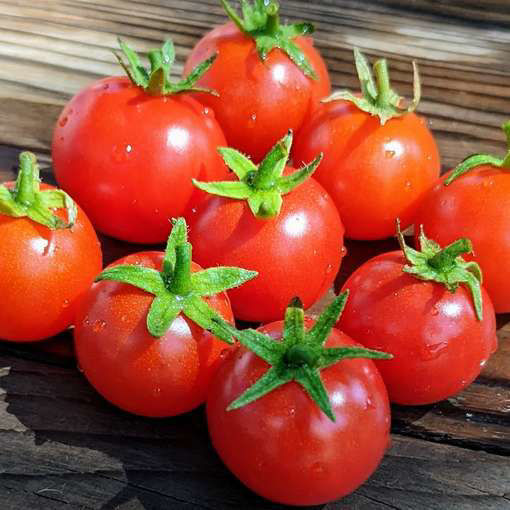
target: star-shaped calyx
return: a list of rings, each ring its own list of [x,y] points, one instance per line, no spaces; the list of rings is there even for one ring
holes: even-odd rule
[[[349,292],[345,291],[330,304],[309,330],[305,330],[303,306],[300,300],[294,297],[285,313],[283,333],[281,341],[276,341],[271,337],[253,329],[239,331],[226,323],[224,327],[245,346],[270,365],[266,373],[233,402],[229,405],[228,410],[238,409],[262,397],[277,388],[292,381],[297,382],[333,422],[335,419],[330,400],[321,378],[320,371],[345,359],[358,358],[391,359],[391,355],[381,352],[355,346],[326,348],[324,345],[334,325],[343,311]]]
[[[168,40],[162,45],[161,49],[150,50],[147,55],[150,65],[148,69],[143,66],[136,52],[131,49],[125,42],[119,39],[119,44],[122,51],[123,55],[114,52],[114,54],[134,85],[138,86],[145,90],[149,95],[169,95],[184,92],[204,92],[219,95],[216,91],[209,89],[195,86],[197,82],[202,76],[210,68],[217,56],[216,54],[202,62],[191,71],[187,77],[175,83],[171,82],[171,70],[175,60],[175,49],[172,40]],[[127,59],[127,64],[124,60],[123,56]]]
[[[10,189],[0,184],[0,214],[17,218],[26,217],[53,230],[57,229],[70,228],[75,222],[77,214],[77,209],[76,205],[69,195],[60,189],[40,190],[40,184],[39,169],[35,154],[28,152],[22,152],[19,157],[19,171],[14,188]],[[65,208],[67,213],[67,222],[54,214],[54,210]]]
[[[373,66],[373,73],[366,58],[359,49],[355,48],[354,53],[355,64],[361,87],[361,95],[357,95],[347,90],[337,91],[321,102],[328,102],[338,100],[345,100],[351,102],[361,110],[379,117],[382,126],[390,119],[415,111],[421,98],[421,84],[417,64],[413,60],[413,88],[414,96],[412,101],[406,109],[400,106],[404,99],[391,88],[388,67],[386,59],[377,60]]]
[[[195,272],[191,272],[191,260],[192,246],[187,240],[187,225],[182,217],[175,221],[166,246],[162,270],[158,271],[154,269],[136,265],[120,265],[104,270],[95,281],[112,280],[135,286],[155,296],[147,316],[147,329],[154,338],[163,336],[177,317],[181,313],[203,328],[209,330],[216,336],[227,342],[232,343],[230,330],[224,327],[225,323],[216,311],[211,308],[203,298],[239,286],[257,276],[258,272],[232,267],[215,267]]]
[[[501,169],[505,171],[510,171],[510,121],[507,121],[501,126],[505,134],[507,143],[507,153],[504,158],[500,158],[487,154],[475,154],[467,158],[458,165],[444,182],[445,187],[449,185],[459,177],[464,174],[477,167],[483,165],[490,165]]]
[[[231,148],[218,148],[226,164],[235,174],[239,179],[238,181],[202,182],[193,179],[193,184],[200,189],[209,193],[234,199],[246,200],[252,212],[256,217],[264,219],[275,217],[279,214],[283,201],[282,196],[292,191],[314,173],[323,158],[322,153],[311,162],[289,175],[282,175],[289,157],[293,136],[291,130],[287,135],[274,146],[259,165],[254,164],[249,158],[236,150]]]
[[[472,245],[469,239],[461,238],[442,249],[438,244],[426,237],[422,226],[420,226],[420,234],[419,239],[421,252],[406,245],[404,237],[400,229],[400,224],[397,219],[397,235],[400,246],[409,265],[404,266],[403,271],[423,280],[432,281],[445,285],[450,292],[455,292],[461,283],[467,285],[472,295],[474,306],[478,320],[483,320],[483,308],[481,288],[482,274],[480,267],[476,262],[466,262],[461,255],[472,253]]]
[[[309,23],[302,23],[286,25],[280,23],[279,14],[280,7],[277,0],[256,0],[252,2],[241,0],[242,17],[240,17],[228,0],[220,0],[230,19],[236,24],[240,31],[255,40],[257,50],[261,59],[265,60],[272,49],[278,48],[287,54],[292,61],[298,66],[305,75],[313,79],[318,79],[313,67],[298,45],[293,41],[296,37],[308,35],[314,33],[314,26]]]

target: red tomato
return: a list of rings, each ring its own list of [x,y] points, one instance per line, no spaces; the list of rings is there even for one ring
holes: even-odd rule
[[[321,377],[331,401],[336,420],[332,422],[296,382],[288,383],[240,409],[226,411],[226,407],[267,371],[269,365],[242,345],[227,357],[213,379],[207,401],[207,415],[209,430],[213,445],[228,468],[248,487],[269,500],[292,505],[311,505],[322,504],[339,498],[353,491],[371,475],[378,465],[389,443],[390,412],[386,390],[379,374],[371,360],[358,358],[341,361],[321,371]],[[333,329],[326,342],[326,348],[358,345],[340,331]],[[283,322],[276,322],[258,329],[278,339],[282,335]]]
[[[78,207],[77,219],[72,227],[53,230],[26,217],[16,218],[0,214],[0,294],[2,298],[0,309],[0,338],[17,342],[25,342],[46,339],[64,330],[73,323],[78,303],[102,268],[101,248],[96,233],[83,211]],[[63,219],[67,217],[64,209],[59,209],[53,213]],[[54,187],[42,184],[41,191],[55,189]],[[7,188],[13,189],[15,183],[6,183]]]
[[[510,217],[504,213],[510,205],[510,174],[506,170],[487,165],[483,165],[471,170],[466,174],[456,179],[448,186],[444,186],[443,182],[451,172],[438,181],[426,196],[416,218],[417,224],[423,224],[426,232],[441,244],[447,244],[458,237],[465,236],[471,239],[474,250],[474,256],[466,256],[467,259],[474,260],[480,264],[484,277],[484,284],[498,313],[510,313],[510,236]]]
[[[317,75],[316,80],[306,76],[284,52],[277,48],[273,49],[263,61],[257,53],[254,39],[242,33],[233,23],[229,22],[212,30],[199,41],[192,51],[185,65],[183,73],[186,77],[199,62],[217,52],[218,56],[208,72],[199,80],[198,85],[219,91],[219,98],[208,94],[196,95],[200,102],[212,108],[224,132],[229,145],[252,157],[255,162],[259,162],[273,145],[275,140],[280,139],[290,129],[297,132],[320,100],[330,93],[330,82],[326,66],[310,37],[297,37],[294,41],[314,68]]]
[[[332,285],[344,256],[342,223],[331,198],[317,182],[310,178],[283,198],[283,205],[278,216],[270,219],[259,219],[254,216],[246,201],[213,196],[198,206],[189,217],[190,235],[195,260],[205,267],[224,265],[248,268],[259,273],[256,278],[240,287],[228,291],[235,317],[246,321],[267,322],[283,317],[287,305],[294,295],[299,295],[306,309],[319,299]],[[289,174],[295,170],[287,167],[285,173]]]
[[[337,326],[368,348],[381,350],[393,354],[394,359],[383,362],[375,361],[387,387],[391,402],[408,405],[418,405],[436,402],[455,394],[470,384],[479,374],[484,364],[497,347],[496,328],[494,310],[487,292],[482,288],[483,320],[477,320],[471,294],[463,285],[452,293],[443,284],[420,280],[402,270],[407,263],[401,251],[394,251],[375,257],[364,264],[349,277],[343,288],[350,290],[349,299]]]
[[[89,381],[101,395],[115,405],[129,412],[145,416],[156,417],[172,416],[189,411],[204,402],[209,382],[221,358],[230,347],[181,314],[175,319],[166,333],[160,338],[153,337],[147,329],[146,318],[154,296],[130,285],[113,281],[102,281],[93,285],[86,296],[78,314],[74,334],[77,358],[80,366]],[[142,252],[122,258],[114,264],[138,265],[158,270],[162,270],[163,252]],[[222,293],[205,299],[212,308],[216,310],[228,321],[234,321],[227,296]],[[198,271],[201,267],[193,263],[191,271]]]
[[[294,165],[298,165],[319,153],[324,152],[324,159],[314,176],[331,195],[339,211],[346,230],[346,236],[354,239],[371,240],[387,238],[395,234],[395,218],[399,217],[404,228],[412,224],[422,195],[430,188],[438,177],[440,168],[438,151],[435,141],[424,120],[413,113],[390,119],[382,126],[379,118],[361,110],[347,101],[334,101],[322,105],[297,135],[292,153]]]
[[[170,218],[182,215],[187,208],[192,206],[204,196],[192,186],[191,179],[214,180],[224,178],[228,172],[216,148],[225,145],[225,140],[211,110],[186,95],[152,96],[123,77],[110,77],[94,83],[77,94],[64,109],[55,128],[52,151],[55,173],[60,186],[74,197],[81,204],[95,226],[105,234],[131,242],[154,243],[166,241],[171,228]]]

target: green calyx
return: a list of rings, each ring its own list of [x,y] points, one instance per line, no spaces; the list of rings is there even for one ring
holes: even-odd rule
[[[268,363],[270,367],[266,373],[233,402],[229,405],[228,410],[238,409],[262,397],[280,386],[293,381],[299,384],[331,420],[336,421],[329,397],[320,376],[320,371],[345,359],[356,358],[391,359],[392,355],[360,347],[341,347],[325,348],[324,344],[343,310],[348,296],[347,290],[336,298],[319,317],[311,329],[305,330],[304,313],[301,301],[295,297],[290,303],[285,313],[283,334],[281,343],[253,328],[239,331],[229,325],[224,326],[242,344]]]
[[[216,91],[196,86],[197,81],[203,76],[212,65],[217,55],[214,55],[201,63],[191,71],[187,77],[175,83],[171,83],[171,69],[175,60],[175,49],[173,43],[170,39],[166,41],[160,49],[152,50],[148,52],[148,59],[151,66],[147,69],[142,65],[136,52],[131,49],[128,45],[119,38],[118,41],[124,56],[115,52],[114,53],[119,63],[123,68],[134,85],[138,86],[144,89],[148,94],[158,96],[175,94],[183,92],[204,92],[219,95]],[[128,60],[124,61],[123,56]]]
[[[14,189],[8,189],[5,185],[0,185],[0,214],[10,216],[15,218],[26,217],[52,230],[68,228],[74,225],[77,214],[77,209],[76,205],[69,195],[62,190],[56,189],[40,191],[40,184],[39,169],[35,155],[30,152],[22,152],[19,157],[19,170]],[[53,211],[65,207],[67,214],[67,221],[61,220]]]
[[[505,134],[507,143],[507,153],[504,158],[500,158],[486,154],[476,154],[467,158],[458,165],[444,182],[445,187],[449,185],[459,177],[473,169],[481,165],[490,165],[510,172],[510,121],[507,121],[501,126]]]
[[[377,60],[373,66],[373,73],[366,58],[359,49],[355,48],[354,53],[355,64],[361,87],[361,96],[356,95],[349,91],[343,90],[334,93],[322,102],[328,102],[336,100],[343,100],[351,102],[361,110],[379,118],[382,126],[390,119],[415,111],[421,98],[421,84],[417,64],[413,60],[413,89],[414,95],[413,100],[407,108],[402,108],[400,105],[403,99],[391,87],[387,61],[383,59]]]
[[[203,328],[211,331],[214,335],[228,343],[232,343],[230,331],[224,327],[225,323],[216,311],[211,308],[203,298],[217,294],[231,288],[237,287],[257,276],[258,272],[232,267],[215,267],[191,273],[191,245],[187,240],[187,226],[183,217],[175,220],[166,246],[162,271],[135,265],[120,265],[104,270],[95,281],[110,280],[125,283],[141,289],[155,296],[147,316],[147,329],[153,337],[161,337],[166,333],[180,312]]]
[[[420,252],[406,245],[404,237],[400,229],[400,224],[397,219],[397,235],[400,246],[409,265],[404,266],[403,271],[423,280],[434,281],[443,284],[452,293],[456,291],[460,284],[467,285],[471,293],[478,321],[483,319],[483,307],[481,290],[482,274],[480,267],[476,262],[466,262],[461,255],[472,253],[472,245],[469,239],[461,238],[442,249],[437,243],[427,238],[424,233],[423,226],[420,226]]]
[[[255,165],[247,156],[231,148],[218,148],[226,164],[240,180],[236,181],[204,182],[193,180],[194,185],[200,189],[209,193],[234,199],[247,200],[251,210],[256,217],[264,219],[273,218],[279,214],[283,201],[282,196],[290,192],[305,181],[316,170],[322,159],[322,153],[310,163],[289,175],[282,176],[289,157],[293,137],[291,130],[287,135],[274,146],[259,165]]]
[[[228,0],[220,0],[230,19],[236,24],[240,31],[254,39],[259,56],[262,60],[266,59],[271,50],[278,48],[286,53],[305,75],[313,79],[318,79],[313,67],[298,45],[292,40],[297,37],[314,33],[314,26],[309,23],[304,23],[285,25],[280,23],[279,14],[280,4],[275,0],[256,0],[252,3],[246,0],[241,0],[242,19]]]

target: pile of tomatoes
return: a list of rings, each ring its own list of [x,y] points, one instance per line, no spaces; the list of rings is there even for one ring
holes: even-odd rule
[[[52,157],[59,189],[40,183],[37,162],[30,152],[21,153],[18,180],[0,185],[0,295],[0,338],[14,342],[41,341],[73,325],[76,358],[87,379],[109,402],[127,411],[152,418],[174,416],[206,403],[211,441],[226,465],[248,487],[272,501],[298,505],[326,503],[352,492],[375,471],[389,443],[390,401],[405,405],[431,404],[455,394],[472,382],[497,346],[495,312],[510,312],[510,215],[510,159],[475,154],[441,178],[438,148],[425,120],[415,114],[422,86],[414,63],[414,99],[408,103],[391,88],[387,63],[383,58],[372,66],[359,50],[353,52],[362,90],[331,92],[326,65],[313,45],[311,24],[282,25],[276,0],[243,1],[241,16],[227,0],[221,1],[231,21],[205,34],[189,55],[180,82],[170,78],[175,52],[171,41],[148,53],[149,68],[123,40],[117,57],[127,76],[102,78],[77,94],[64,109],[54,130]],[[374,257],[353,272],[336,298],[318,318],[303,313],[332,287],[345,254],[344,237],[368,241],[396,236],[402,249]],[[95,231],[127,242],[166,244],[162,251],[138,251],[102,269],[101,246]],[[415,248],[409,247],[400,230],[414,225]],[[262,324],[258,329],[247,328],[246,322]],[[503,126],[510,145],[510,124]]]

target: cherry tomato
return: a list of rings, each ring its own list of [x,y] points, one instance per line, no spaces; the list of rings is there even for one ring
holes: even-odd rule
[[[364,264],[349,277],[343,288],[350,290],[350,298],[337,326],[368,348],[381,350],[393,354],[394,359],[383,362],[375,361],[387,387],[391,402],[408,405],[418,405],[436,402],[457,393],[470,384],[479,374],[484,364],[497,347],[495,315],[491,301],[486,291],[482,287],[483,319],[478,321],[470,292],[462,285],[451,293],[444,285],[431,281],[422,281],[402,270],[407,263],[402,251],[394,251],[375,257]]]
[[[484,285],[492,300],[497,313],[510,313],[510,240],[508,233],[510,229],[510,218],[504,213],[510,205],[510,172],[488,165],[482,165],[457,178],[448,186],[444,186],[444,180],[450,176],[451,172],[445,175],[427,194],[416,217],[417,224],[422,224],[428,234],[442,244],[446,244],[461,236],[469,237],[473,242],[474,255],[467,257],[479,263],[484,275]]]
[[[0,293],[3,302],[0,308],[0,338],[17,342],[25,342],[45,339],[53,336],[69,327],[73,323],[77,305],[102,267],[102,258],[100,245],[94,229],[82,210],[78,206],[76,219],[73,226],[65,228],[51,229],[26,217],[17,218],[0,214]],[[65,209],[58,209],[53,213],[64,221],[66,217]],[[41,191],[56,190],[54,187],[42,184]],[[14,189],[14,183],[6,183],[7,189]]]
[[[263,61],[257,52],[254,39],[240,31],[233,23],[229,22],[212,30],[199,41],[192,51],[185,65],[183,73],[185,77],[198,62],[217,52],[218,57],[210,69],[198,83],[219,92],[219,98],[208,94],[196,95],[200,102],[214,110],[217,119],[224,132],[229,145],[251,156],[255,162],[259,162],[273,145],[275,140],[279,139],[290,129],[297,132],[305,120],[317,106],[320,99],[328,95],[330,91],[330,82],[326,66],[310,37],[297,37],[293,42],[299,47],[314,69],[318,79],[306,76],[303,72],[282,50],[274,48]]]
[[[387,238],[394,234],[396,217],[400,217],[403,226],[407,228],[413,221],[421,197],[433,184],[439,175],[439,155],[435,141],[424,120],[413,113],[409,113],[399,118],[394,118],[381,125],[380,120],[345,101],[334,101],[322,105],[297,136],[292,153],[294,164],[298,165],[320,152],[324,152],[324,159],[314,176],[324,187],[334,200],[346,229],[346,236],[354,239],[371,240]]]
[[[254,216],[246,201],[214,196],[198,205],[189,218],[190,240],[193,244],[195,260],[205,267],[222,265],[242,267],[257,271],[259,276],[241,287],[228,291],[235,318],[255,322],[266,322],[281,318],[290,299],[296,295],[300,296],[306,309],[319,299],[332,285],[344,256],[342,223],[331,198],[315,180],[311,178],[283,197],[283,204],[279,215],[270,219],[261,219]],[[286,167],[285,175],[295,171]]]
[[[243,346],[228,355],[213,379],[207,401],[207,415],[209,431],[214,447],[228,468],[247,486],[258,494],[272,501],[294,505],[311,505],[322,504],[339,498],[353,491],[371,475],[378,465],[389,443],[390,413],[387,394],[382,380],[372,361],[368,359],[347,359],[321,370],[321,376],[337,420],[333,423],[296,382],[287,383],[240,409],[226,411],[227,407],[268,370],[268,364]],[[326,342],[326,347],[342,347],[358,345],[340,331],[333,329]],[[281,337],[284,322],[275,322],[258,329],[275,338]],[[312,321],[307,320],[306,324],[311,327]]]
[[[129,412],[145,416],[156,417],[173,416],[193,409],[204,401],[210,379],[222,357],[230,347],[180,313],[171,324],[167,332],[159,338],[152,337],[147,328],[147,315],[154,300],[154,296],[130,285],[114,281],[100,281],[92,286],[85,298],[78,314],[74,334],[77,358],[80,366],[89,381],[101,395],[115,405]],[[119,259],[113,266],[123,264],[141,266],[161,271],[163,262],[163,252],[142,252]],[[222,293],[205,299],[208,304],[228,321],[234,321],[227,296]],[[201,267],[192,263],[191,271],[198,271]]]

